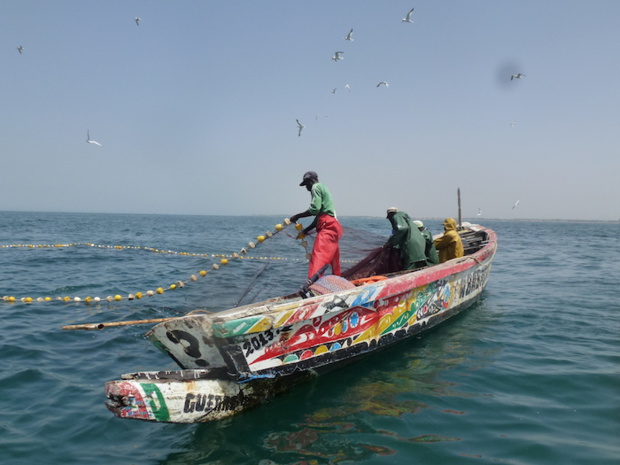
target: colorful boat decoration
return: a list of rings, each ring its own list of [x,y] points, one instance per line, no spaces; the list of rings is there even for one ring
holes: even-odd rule
[[[154,345],[174,359],[182,369],[177,371],[142,372],[123,375],[122,379],[105,383],[106,405],[116,416],[123,418],[182,423],[204,422],[222,419],[257,405],[299,383],[427,330],[469,307],[479,299],[486,285],[497,246],[496,235],[492,230],[476,225],[469,225],[460,232],[467,255],[439,265],[352,282],[344,278],[326,275],[310,286],[310,297],[303,298],[301,292],[212,314],[196,313],[162,322],[151,329],[147,335]]]

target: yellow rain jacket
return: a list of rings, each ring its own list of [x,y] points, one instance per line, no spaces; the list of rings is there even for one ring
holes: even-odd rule
[[[456,229],[456,221],[452,218],[446,218],[443,224],[445,232],[441,237],[435,239],[434,243],[436,248],[439,253],[439,260],[441,264],[452,259],[461,257],[464,255],[464,251],[461,239]]]

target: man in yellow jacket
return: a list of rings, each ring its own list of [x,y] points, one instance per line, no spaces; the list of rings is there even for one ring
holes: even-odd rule
[[[439,262],[442,263],[452,259],[461,257],[464,255],[464,251],[461,239],[457,231],[456,222],[453,218],[446,218],[443,223],[444,229],[444,234],[436,239],[434,242],[435,247],[439,253]]]

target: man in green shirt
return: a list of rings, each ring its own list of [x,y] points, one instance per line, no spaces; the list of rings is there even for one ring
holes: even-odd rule
[[[327,264],[331,266],[333,275],[340,276],[341,272],[340,264],[339,241],[343,234],[343,229],[337,219],[333,200],[329,191],[325,185],[319,182],[317,173],[309,170],[303,176],[300,186],[304,186],[311,194],[311,202],[309,208],[305,211],[292,216],[290,220],[295,223],[301,218],[313,216],[315,217],[312,223],[301,232],[305,235],[316,228],[317,232],[309,265],[308,277],[311,277]]]

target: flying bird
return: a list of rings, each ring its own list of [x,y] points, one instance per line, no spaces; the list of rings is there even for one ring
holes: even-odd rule
[[[343,59],[343,57],[341,55],[345,52],[339,51],[337,51],[332,58],[332,60],[336,62]]]
[[[412,8],[407,14],[405,18],[404,19],[403,17],[401,22],[413,23],[413,20],[411,20],[411,16],[414,10],[414,8]]]
[[[521,73],[517,73],[516,75],[511,75],[511,80],[516,79],[521,79],[527,76]]]
[[[514,127],[516,125],[516,121],[512,121],[510,125],[512,127]]]
[[[344,87],[350,92],[351,89],[349,84],[345,84],[345,85]]]
[[[478,211],[477,216],[481,216],[482,214],[482,209],[479,208]]]
[[[515,209],[518,205],[520,201],[521,200],[517,200],[514,204],[511,209]]]
[[[354,41],[354,39],[352,37],[353,30],[352,28],[344,39],[348,41]]]
[[[382,85],[386,86],[384,87],[389,87],[389,85],[386,81],[382,81],[378,83],[376,87],[378,88],[379,87]]]
[[[21,45],[20,44],[17,48],[17,49],[20,54],[21,55],[24,49],[25,48]]]
[[[87,131],[87,138],[86,142],[90,144],[94,144],[98,146],[102,146],[103,145],[98,142],[90,139],[89,131]]]
[[[139,17],[135,17],[134,19],[136,23],[136,24],[138,27],[141,20],[141,18]]]
[[[336,94],[337,90],[337,88],[334,88],[331,92],[332,94]]]
[[[302,123],[301,124],[297,118],[296,120],[298,127],[298,137],[301,136],[301,133],[305,126]]]

